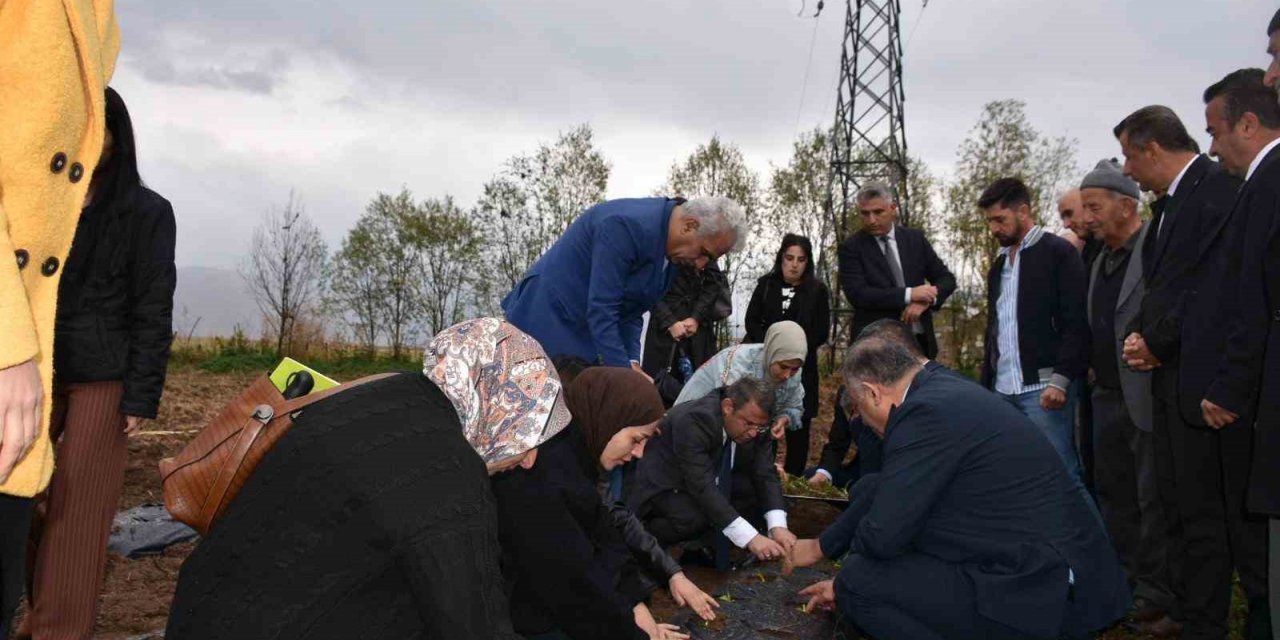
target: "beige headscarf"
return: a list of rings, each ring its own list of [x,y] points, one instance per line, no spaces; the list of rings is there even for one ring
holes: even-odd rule
[[[424,354],[424,372],[451,400],[459,416],[466,439],[487,464],[522,454],[544,443],[567,425],[571,417],[563,401],[559,378],[552,364],[536,341],[507,322],[496,318],[482,318],[463,322],[443,330],[430,341]]]
[[[765,379],[768,380],[768,367],[777,362],[798,359],[803,363],[807,355],[807,343],[804,331],[795,321],[780,321],[771,325],[767,331],[763,343],[763,355],[762,364],[765,370]]]

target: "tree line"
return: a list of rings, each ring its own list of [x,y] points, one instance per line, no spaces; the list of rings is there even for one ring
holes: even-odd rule
[[[274,341],[277,354],[289,353],[300,328],[321,324],[342,340],[371,351],[386,345],[397,358],[425,337],[470,316],[500,313],[500,300],[582,211],[605,199],[613,166],[595,143],[592,128],[585,123],[504,162],[470,207],[445,194],[418,199],[407,187],[394,194],[378,193],[332,252],[298,198],[291,193],[285,205],[264,213],[240,270],[264,317],[264,334]],[[910,158],[908,183],[913,225],[923,228],[962,284],[950,303],[954,343],[974,344],[985,270],[998,249],[974,203],[987,182],[1006,175],[1020,175],[1032,190],[1040,222],[1057,229],[1056,194],[1079,177],[1074,139],[1048,137],[1032,125],[1021,100],[989,102],[958,150],[954,174],[945,180],[935,175],[921,158]],[[838,297],[835,221],[827,213],[831,135],[819,128],[799,135],[785,164],[771,164],[763,176],[746,164],[741,149],[716,135],[670,167],[666,181],[654,189],[653,196],[727,196],[739,202],[747,213],[751,234],[744,250],[721,260],[736,301],[748,296],[756,278],[769,269],[782,233],[797,232],[812,239],[818,271]],[[974,356],[963,348],[952,353],[958,367]],[[722,336],[735,335],[736,327],[722,327]],[[851,229],[857,227],[856,212],[849,212]]]

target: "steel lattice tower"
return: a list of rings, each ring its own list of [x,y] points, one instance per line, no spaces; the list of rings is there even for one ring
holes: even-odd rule
[[[831,217],[838,247],[856,228],[856,191],[868,180],[883,180],[896,189],[900,224],[909,224],[910,214],[907,187],[907,151],[904,126],[904,94],[902,80],[902,45],[900,37],[900,0],[848,0],[832,146],[827,213]],[[832,287],[833,345],[847,344],[852,310],[837,285]]]

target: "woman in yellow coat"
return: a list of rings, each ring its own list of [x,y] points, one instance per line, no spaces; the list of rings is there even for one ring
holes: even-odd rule
[[[113,71],[120,42],[112,0],[0,0],[0,153],[0,640],[4,639],[22,586],[32,496],[46,487],[53,469],[53,449],[48,437],[49,401],[52,396],[52,349],[56,302],[62,263],[68,253],[92,173],[102,149],[105,126],[105,89]]]

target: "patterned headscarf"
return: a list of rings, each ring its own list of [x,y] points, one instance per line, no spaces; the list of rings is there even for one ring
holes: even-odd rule
[[[567,425],[571,417],[563,402],[559,377],[540,345],[532,338],[505,321],[495,318],[482,318],[463,322],[441,331],[428,344],[424,358],[424,374],[449,397],[459,416],[466,439],[487,464],[522,454],[544,443]]]

